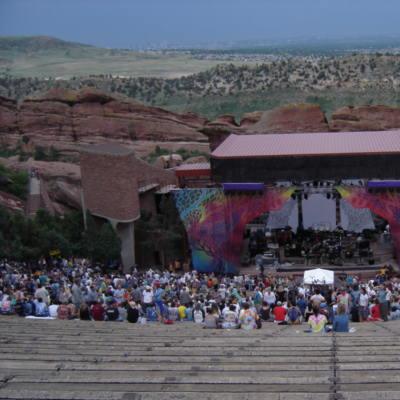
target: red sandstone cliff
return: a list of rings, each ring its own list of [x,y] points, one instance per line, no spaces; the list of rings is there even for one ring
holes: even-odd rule
[[[333,113],[329,124],[330,130],[337,131],[365,131],[384,130],[400,128],[400,108],[380,105],[374,106],[344,107]]]
[[[0,98],[0,140],[4,144],[16,147],[23,137],[24,143],[29,142],[33,147],[40,146],[47,148],[51,146],[61,151],[66,155],[77,156],[77,145],[86,144],[97,144],[105,141],[118,143],[133,148],[138,156],[144,156],[153,151],[156,145],[161,143],[162,147],[175,149],[179,147],[196,148],[206,151],[208,146],[207,138],[198,130],[206,123],[206,119],[191,113],[185,114],[177,114],[158,108],[145,106],[141,104],[119,96],[112,96],[89,89],[78,91],[54,89],[39,98],[25,100],[19,105],[10,99]]]
[[[172,151],[181,147],[200,150],[207,152],[210,146],[212,150],[232,132],[240,134],[261,133],[315,132],[328,131],[382,130],[400,128],[400,108],[380,106],[346,107],[335,111],[329,123],[319,106],[308,104],[294,104],[263,112],[257,111],[243,115],[239,124],[232,115],[224,115],[211,122],[192,113],[178,114],[158,108],[145,106],[129,99],[119,96],[110,95],[89,89],[78,91],[55,89],[39,98],[27,99],[20,104],[12,100],[0,97],[0,148],[8,147],[15,148],[19,146],[24,151],[32,153],[36,146],[47,148],[52,146],[77,164],[80,145],[107,143],[116,143],[132,148],[137,156],[147,156],[157,145]],[[12,168],[28,170],[32,167],[38,170],[43,182],[47,207],[61,213],[68,209],[80,207],[80,167],[72,163],[35,161],[20,162],[17,157],[6,159],[0,159],[0,162]],[[22,203],[15,205],[14,200],[3,195],[0,204],[7,204],[11,208],[22,208]],[[155,167],[147,168],[144,162],[142,168],[153,175],[164,177],[164,171]],[[174,181],[171,175],[168,180]]]

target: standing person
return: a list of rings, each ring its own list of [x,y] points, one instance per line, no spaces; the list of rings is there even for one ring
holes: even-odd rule
[[[369,297],[368,295],[365,287],[362,287],[360,292],[359,303],[359,310],[360,322],[367,321],[369,314]]]
[[[349,295],[344,287],[342,287],[340,292],[337,297],[337,300],[338,304],[343,304],[345,307],[346,313],[349,313],[350,309],[351,300],[350,295]]]
[[[263,296],[261,290],[258,288],[260,287],[256,287],[254,292],[253,299],[253,303],[258,313],[260,311],[262,304],[263,300]]]
[[[162,286],[158,286],[155,291],[154,294],[154,298],[156,307],[159,313],[160,322],[161,321],[163,321],[166,314],[166,308],[163,299],[165,292],[164,288]]]
[[[75,279],[71,289],[72,297],[72,302],[77,309],[79,309],[81,304],[83,301],[83,296],[82,291],[79,285],[79,279]]]
[[[351,311],[352,321],[355,322],[359,322],[359,306],[360,292],[358,284],[354,285],[352,290],[351,293],[351,305],[352,303]]]
[[[40,297],[42,300],[44,304],[48,305],[50,301],[49,294],[45,287],[42,286],[39,282],[38,287],[35,292],[35,298],[38,300]]]
[[[146,286],[145,289],[142,294],[143,302],[143,310],[145,314],[147,309],[147,308],[153,306],[153,296],[154,298],[153,292],[150,286]]]
[[[314,295],[312,295],[310,299],[314,306],[319,306],[321,303],[326,302],[326,301],[323,295],[321,293],[319,288],[315,289]]]
[[[275,294],[271,289],[271,287],[268,287],[264,292],[264,301],[271,307],[269,308],[273,308],[276,302],[276,298]]]
[[[383,319],[383,321],[388,321],[388,308],[387,297],[387,293],[386,289],[384,285],[380,285],[379,289],[377,293],[377,297],[379,301],[380,315],[381,319]]]

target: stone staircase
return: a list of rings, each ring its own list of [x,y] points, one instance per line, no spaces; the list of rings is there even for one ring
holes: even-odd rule
[[[178,323],[168,326],[156,323],[144,325],[110,322],[32,320],[1,316],[0,324],[0,399],[73,399],[90,400],[94,399],[129,400],[179,399],[266,400],[400,400],[400,322],[354,324],[357,331],[351,334],[312,335],[303,332],[306,326],[279,326],[266,322],[262,329],[248,332],[240,330],[206,330],[193,323]]]

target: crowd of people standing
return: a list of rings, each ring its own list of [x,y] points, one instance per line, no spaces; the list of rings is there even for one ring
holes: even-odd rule
[[[104,273],[100,266],[93,266],[84,260],[77,262],[62,259],[53,267],[40,266],[34,270],[28,270],[25,266],[5,261],[0,263],[0,312],[4,315],[16,314],[22,317],[93,320],[98,321],[126,321],[132,323],[148,323],[157,322],[172,324],[181,321],[190,321],[206,328],[237,329],[260,329],[264,323],[299,325],[307,323],[309,332],[324,332],[330,329],[341,332],[349,332],[349,322],[380,321],[400,318],[400,281],[395,278],[387,279],[384,274],[377,275],[375,279],[363,282],[352,276],[338,283],[336,287],[321,286],[310,287],[288,276],[252,276],[248,275],[232,276],[217,276],[213,274],[201,274],[195,271],[179,274],[151,269],[141,272],[134,268],[129,275],[118,272]]]

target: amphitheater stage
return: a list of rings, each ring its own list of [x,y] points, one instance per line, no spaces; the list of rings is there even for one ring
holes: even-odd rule
[[[178,323],[168,326],[156,323],[145,325],[111,322],[29,320],[13,317],[0,317],[0,399],[39,399],[122,400],[187,399],[306,400],[400,400],[400,322],[352,324],[356,329],[356,333],[316,335],[304,333],[305,326],[279,326],[266,322],[260,330],[249,331],[235,330],[206,330],[193,323]]]

